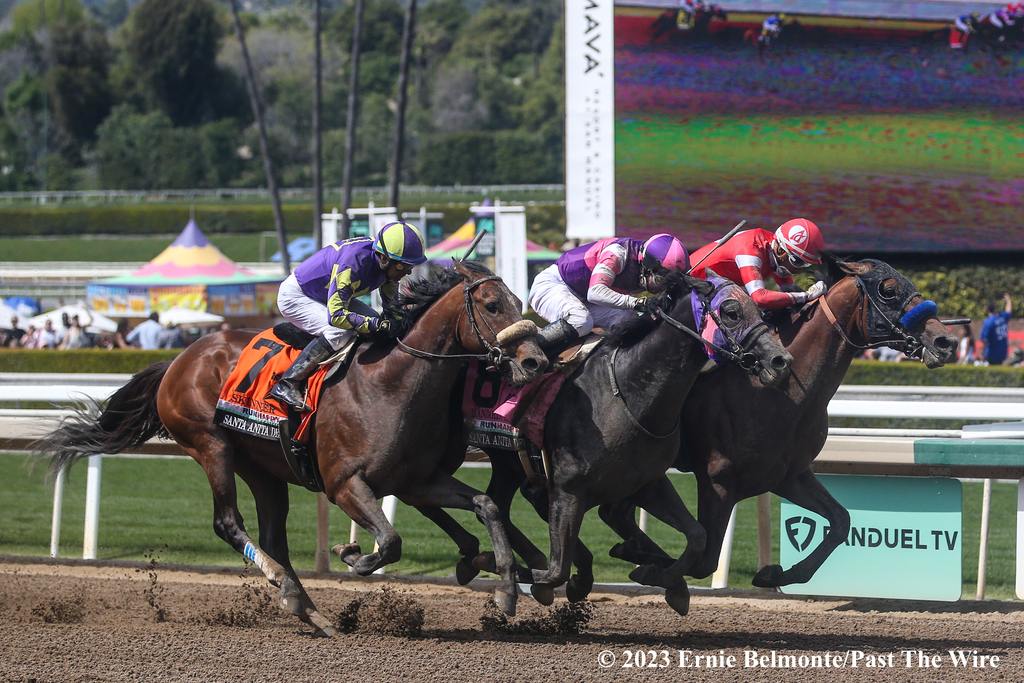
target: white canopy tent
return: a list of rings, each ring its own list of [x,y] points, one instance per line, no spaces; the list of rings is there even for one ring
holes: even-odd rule
[[[177,325],[182,326],[192,326],[199,327],[214,326],[224,321],[224,317],[219,315],[182,307],[173,307],[159,314],[161,324],[168,327]]]

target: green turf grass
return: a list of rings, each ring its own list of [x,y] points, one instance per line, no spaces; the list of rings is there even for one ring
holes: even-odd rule
[[[190,459],[108,459],[104,460],[99,539],[99,559],[143,560],[146,552],[154,552],[161,562],[212,565],[242,566],[241,558],[212,533],[212,497],[203,471]],[[0,527],[0,554],[46,556],[48,549],[52,499],[42,465],[29,472],[25,455],[0,455],[0,513],[5,521]],[[451,575],[457,555],[452,541],[416,511],[399,504],[396,526],[403,538],[403,560],[388,570],[406,574]],[[997,483],[994,487],[988,575],[988,598],[1013,598],[1015,485]],[[291,486],[290,543],[293,562],[300,569],[312,569],[315,542],[315,495]],[[748,587],[756,568],[756,504],[752,499],[740,504],[729,585],[740,588]],[[72,470],[65,497],[60,554],[65,557],[80,557],[84,517],[85,468],[82,462]],[[630,566],[607,556],[607,550],[617,539],[592,510],[584,522],[582,537],[595,554],[595,570],[598,581],[626,581]],[[964,597],[973,598],[976,576],[981,484],[964,485]],[[524,501],[516,499],[512,518],[546,553],[548,546],[546,528]],[[649,533],[669,551],[677,554],[682,549],[682,537],[653,519]],[[349,520],[333,505],[330,518],[331,543],[348,541]],[[251,496],[240,481],[240,509],[251,533],[256,537],[256,516]],[[693,476],[675,474],[674,481],[691,510],[695,510]],[[490,470],[465,467],[458,476],[478,488],[485,488]],[[470,513],[453,512],[464,526],[483,538],[483,528]],[[778,500],[773,501],[774,557],[778,558]],[[364,531],[359,538],[365,550],[373,545]],[[708,579],[691,583],[709,586]],[[342,569],[336,558],[332,568]]]
[[[16,238],[0,238],[0,253],[3,261],[32,262],[38,261],[131,262],[145,262],[155,257],[169,245],[176,235],[137,237],[108,237]],[[264,256],[268,257],[277,251],[275,242],[271,239],[263,238],[258,233],[248,234],[215,234],[207,237],[229,258],[236,261],[251,262],[260,260],[260,240],[264,241]]]

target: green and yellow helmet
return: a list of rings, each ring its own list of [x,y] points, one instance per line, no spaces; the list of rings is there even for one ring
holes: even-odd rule
[[[403,221],[396,221],[383,226],[378,232],[373,243],[373,250],[389,259],[412,265],[417,265],[426,261],[425,250],[422,238],[417,228],[410,224]]]

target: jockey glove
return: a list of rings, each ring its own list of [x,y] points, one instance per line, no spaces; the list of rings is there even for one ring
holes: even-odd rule
[[[828,288],[825,282],[821,281],[818,281],[807,290],[807,301],[813,301],[822,296],[827,292]]]
[[[633,306],[633,310],[641,314],[646,314],[655,315],[657,311],[661,308],[659,299],[656,297],[643,297],[637,299]]]

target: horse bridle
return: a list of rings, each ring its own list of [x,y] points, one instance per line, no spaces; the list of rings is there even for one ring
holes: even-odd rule
[[[745,332],[742,339],[737,339],[722,322],[718,314],[711,305],[714,298],[721,290],[730,287],[736,287],[736,283],[725,281],[718,285],[707,295],[698,294],[701,305],[702,318],[699,325],[703,329],[706,318],[710,316],[722,332],[726,342],[726,348],[705,339],[697,332],[669,315],[661,308],[657,309],[657,316],[674,328],[692,337],[711,348],[723,357],[733,362],[751,374],[757,374],[761,368],[761,363],[752,350],[762,336],[771,330],[764,321],[759,321]]]
[[[861,275],[853,275],[857,287],[865,301],[863,312],[865,344],[859,344],[853,341],[839,323],[827,300],[827,296],[823,296],[818,300],[823,311],[833,327],[850,347],[861,351],[886,346],[902,351],[910,358],[919,360],[923,358],[924,345],[917,336],[910,333],[904,326],[906,321],[916,319],[923,310],[933,316],[937,310],[937,306],[932,300],[924,300],[909,311],[905,310],[910,301],[917,296],[922,296],[918,290],[912,290],[902,298],[898,310],[901,318],[895,323],[875,300],[870,288]],[[873,325],[869,318],[872,309],[888,327],[887,336],[877,338],[872,331]]]
[[[397,345],[405,352],[413,356],[430,360],[475,360],[488,361],[488,368],[500,369],[509,363],[509,359],[499,345],[491,344],[482,334],[475,315],[475,309],[476,305],[472,298],[472,292],[486,282],[501,280],[500,276],[490,275],[463,284],[463,295],[465,307],[465,313],[468,317],[471,328],[486,352],[481,354],[441,354],[424,351],[407,345],[403,340],[396,338]],[[488,329],[497,339],[497,333],[489,323],[485,322]],[[456,325],[456,339],[461,345],[462,341],[458,337],[458,325]]]

